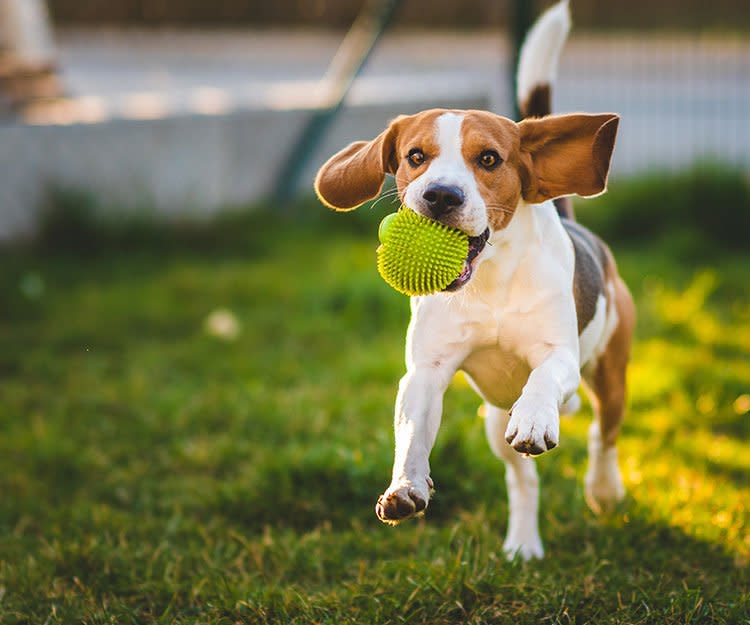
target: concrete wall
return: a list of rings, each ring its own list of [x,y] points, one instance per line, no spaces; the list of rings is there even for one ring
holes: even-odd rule
[[[270,192],[276,173],[311,113],[307,110],[249,110],[226,115],[196,115],[145,121],[123,120],[65,126],[0,126],[0,241],[33,234],[46,197],[53,187],[70,187],[91,192],[110,210],[154,213],[155,217],[167,219],[185,215],[208,216],[230,206],[258,201]],[[412,113],[435,105],[430,101],[348,107],[342,112],[315,156],[303,179],[305,188],[312,191],[312,179],[317,168],[334,152],[353,140],[374,137],[390,119],[401,113]],[[489,103],[483,97],[463,97],[440,105],[458,108],[487,108]]]

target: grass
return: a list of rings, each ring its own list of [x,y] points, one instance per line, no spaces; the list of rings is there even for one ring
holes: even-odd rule
[[[750,256],[744,253],[676,257],[667,243],[632,242],[616,250],[622,271],[637,297],[640,319],[631,376],[630,406],[621,441],[621,462],[630,497],[616,515],[598,520],[581,499],[589,409],[563,421],[561,447],[537,460],[542,480],[542,531],[548,556],[543,562],[506,563],[499,552],[507,515],[501,466],[486,446],[476,398],[459,376],[446,397],[444,421],[432,459],[437,492],[426,518],[394,528],[382,526],[373,515],[375,498],[388,484],[392,450],[391,415],[396,383],[402,372],[403,333],[408,317],[407,301],[384,286],[374,269],[375,217],[364,212],[357,216],[235,218],[204,231],[169,231],[138,245],[129,239],[82,247],[86,252],[10,250],[0,255],[0,428],[0,623],[427,623],[750,624],[750,457],[745,446],[750,434],[750,295],[747,290]],[[217,309],[228,309],[240,327],[208,332],[205,320]]]

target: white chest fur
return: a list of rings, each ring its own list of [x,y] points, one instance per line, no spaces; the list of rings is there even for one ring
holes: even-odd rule
[[[521,393],[537,355],[557,346],[566,346],[577,355],[579,350],[575,309],[572,293],[574,262],[572,246],[551,203],[535,206],[521,205],[508,228],[493,235],[473,278],[466,288],[456,293],[416,298],[412,299],[412,318],[407,345],[407,367],[428,366],[437,371],[463,369],[480,395],[498,407],[509,408]]]

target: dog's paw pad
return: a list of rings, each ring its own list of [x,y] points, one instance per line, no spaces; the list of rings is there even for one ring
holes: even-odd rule
[[[540,455],[548,450],[533,439],[527,440],[515,440],[510,444],[514,449],[520,453],[535,456]]]
[[[422,513],[427,508],[427,500],[413,488],[406,487],[402,487],[392,491],[388,491],[379,497],[375,509],[377,517],[384,523],[394,525],[402,521]]]
[[[526,455],[537,456],[556,447],[559,440],[559,415],[555,408],[546,404],[527,401],[522,396],[511,411],[508,425],[505,435],[506,442],[518,452]]]

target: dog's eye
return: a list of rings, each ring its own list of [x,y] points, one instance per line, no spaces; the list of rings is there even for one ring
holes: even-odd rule
[[[421,149],[417,148],[412,148],[408,154],[407,159],[410,165],[414,167],[418,167],[425,162],[425,156]]]
[[[490,170],[495,168],[500,162],[500,158],[497,152],[493,150],[487,150],[482,152],[478,160],[480,165],[485,169]]]

